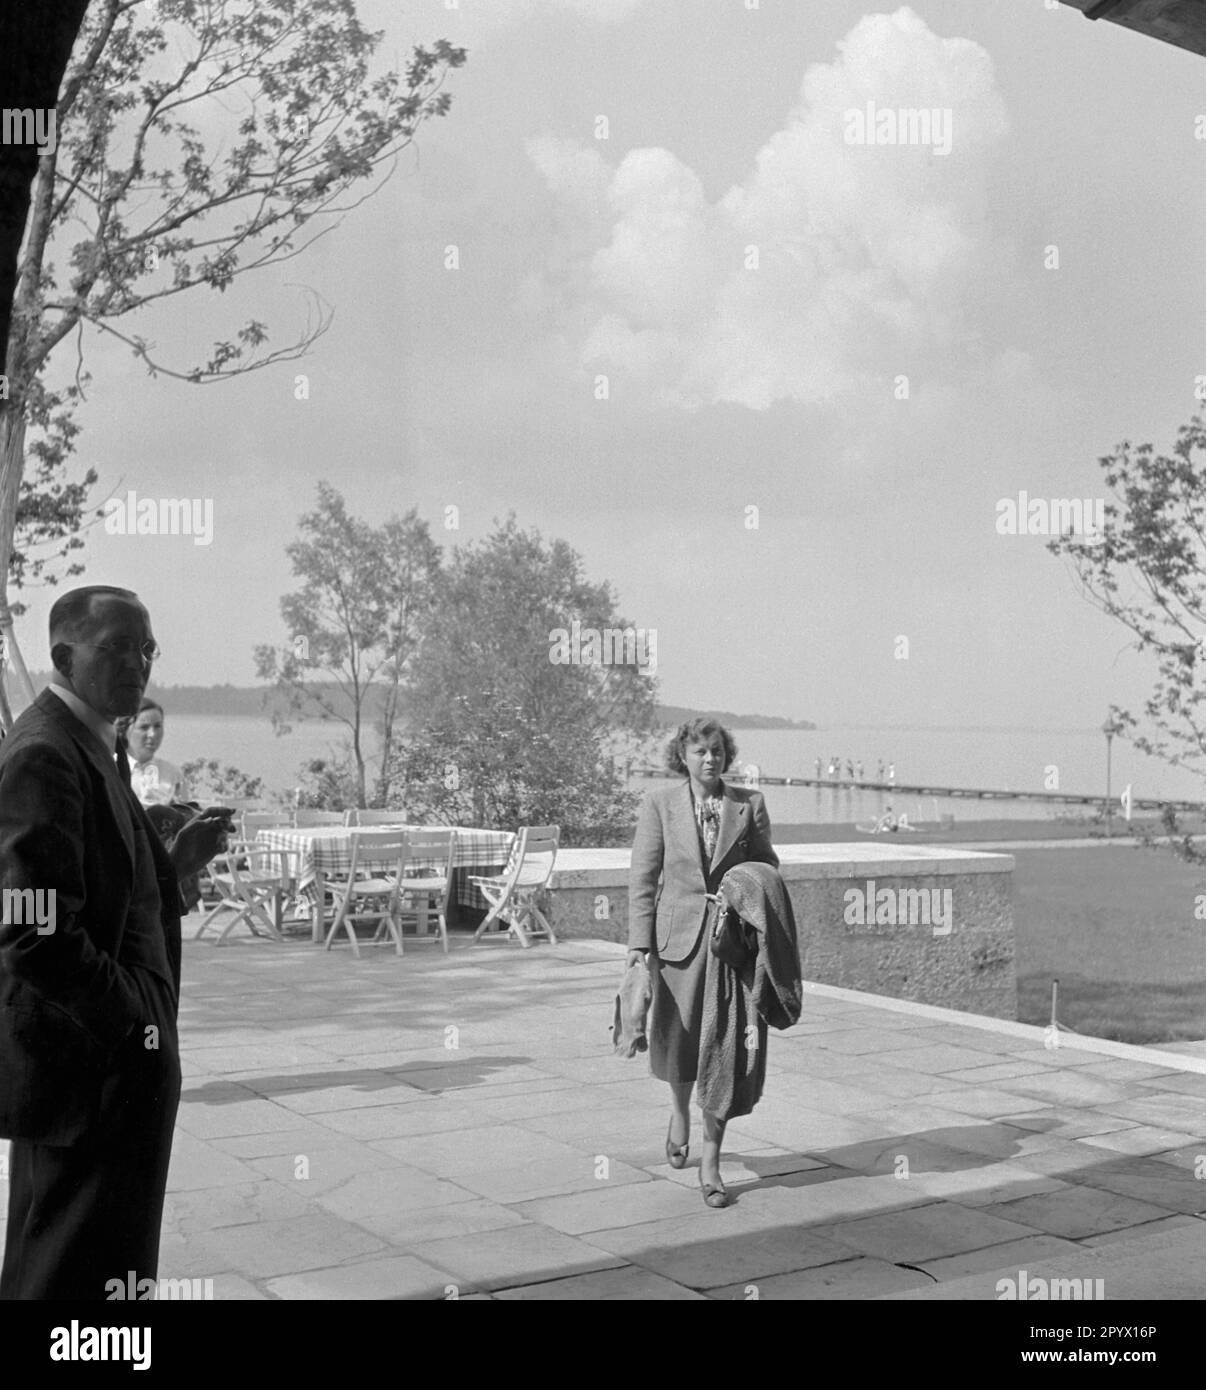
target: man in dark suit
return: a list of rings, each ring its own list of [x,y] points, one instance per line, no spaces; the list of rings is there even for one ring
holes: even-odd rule
[[[147,610],[130,591],[94,586],[60,596],[49,615],[53,682],[17,720],[0,751],[0,1136],[12,1139],[7,1237],[0,1287],[4,1299],[103,1299],[110,1279],[157,1279],[160,1225],[181,1079],[176,1028],[181,955],[179,877],[197,870],[221,848],[228,823],[220,812],[203,812],[180,831],[169,851],[160,843],[129,786],[129,765],[115,741],[114,720],[137,711],[157,651]]]

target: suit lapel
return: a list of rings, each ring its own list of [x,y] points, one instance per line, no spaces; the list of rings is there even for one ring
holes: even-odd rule
[[[112,757],[107,757],[90,730],[86,728],[65,703],[47,689],[37,699],[36,704],[69,734],[90,764],[99,771],[104,779],[111,811],[129,860],[132,872],[135,861],[135,848],[132,811],[126,799],[125,788]]]
[[[689,780],[685,779],[671,801],[671,824],[673,831],[683,850],[694,857],[699,862],[701,875],[706,876],[706,867],[695,815]]]
[[[724,791],[718,836],[710,867],[715,869],[724,859],[734,844],[746,829],[749,812],[747,803],[736,798],[726,784]]]

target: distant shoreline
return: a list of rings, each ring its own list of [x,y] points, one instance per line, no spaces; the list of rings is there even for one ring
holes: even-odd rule
[[[272,719],[266,704],[272,694],[272,686],[241,687],[225,684],[206,686],[160,686],[152,682],[147,691],[151,698],[162,702],[168,714],[211,718],[224,717],[246,717]],[[703,711],[668,705],[656,705],[656,712],[659,728],[667,729],[696,718],[713,717],[728,727],[739,729],[815,731],[818,726],[808,721],[756,714],[738,714],[728,711]],[[337,686],[320,683],[314,688],[325,697],[337,702],[340,697]],[[336,723],[340,721],[314,718],[289,717],[282,715],[286,723],[311,724]],[[30,677],[36,691],[43,689],[49,680],[49,672],[33,672]],[[365,711],[371,724],[373,712]]]

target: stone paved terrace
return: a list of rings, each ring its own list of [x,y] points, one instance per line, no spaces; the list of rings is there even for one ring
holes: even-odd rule
[[[677,1173],[665,1164],[666,1088],[648,1076],[646,1057],[615,1058],[608,1028],[624,950],[611,942],[518,945],[454,937],[450,954],[415,943],[403,957],[369,948],[361,961],[296,940],[279,945],[238,936],[223,948],[187,941],[181,1023],[185,1074],[165,1221],[161,1278],[212,1277],[217,1299],[433,1299],[447,1296],[505,1299],[679,1299],[760,1297],[801,1299],[936,1298],[993,1299],[1003,1276],[1103,1277],[1108,1298],[1197,1299],[1206,1283],[1206,1181],[1194,1179],[1206,1148],[1206,1058],[1083,1040],[1048,1051],[1039,1029],[823,987],[810,988],[800,1025],[771,1039],[766,1097],[753,1115],[730,1124],[723,1173],[737,1203],[722,1211],[706,1210],[697,1191],[698,1115],[689,1168]]]

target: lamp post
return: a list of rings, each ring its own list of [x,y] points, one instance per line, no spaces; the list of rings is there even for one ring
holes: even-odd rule
[[[1110,715],[1102,726],[1102,731],[1105,735],[1107,746],[1105,814],[1107,838],[1112,838],[1112,796],[1111,785],[1112,763],[1112,738],[1120,731],[1122,726]]]

